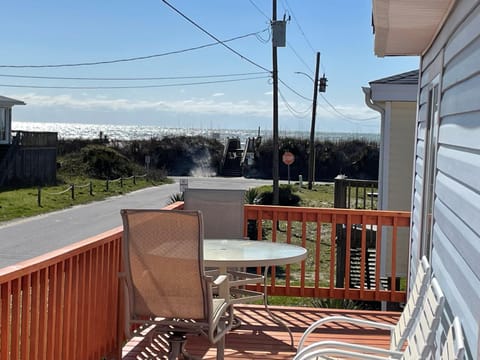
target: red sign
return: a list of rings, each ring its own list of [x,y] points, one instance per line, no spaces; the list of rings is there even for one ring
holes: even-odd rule
[[[294,162],[295,158],[294,154],[290,152],[285,152],[282,157],[283,164],[290,165]]]

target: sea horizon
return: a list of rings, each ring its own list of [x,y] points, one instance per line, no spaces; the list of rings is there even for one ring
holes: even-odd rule
[[[146,140],[154,138],[160,139],[169,136],[203,136],[217,139],[223,141],[229,138],[239,138],[243,143],[247,138],[261,136],[265,138],[272,138],[272,131],[269,129],[226,129],[204,128],[181,128],[147,125],[92,124],[83,123],[18,121],[12,120],[12,131],[56,132],[59,139],[96,139],[100,137],[106,137],[111,140],[123,141],[130,140]],[[333,141],[346,140],[362,140],[379,142],[380,134],[374,133],[332,132],[325,133],[316,131],[315,136],[316,140],[329,140]],[[284,137],[309,138],[310,133],[306,131],[294,130],[279,130],[279,136]]]

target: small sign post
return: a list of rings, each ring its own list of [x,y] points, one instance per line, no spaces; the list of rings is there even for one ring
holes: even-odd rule
[[[287,165],[288,180],[288,184],[290,184],[290,165],[295,161],[295,157],[294,154],[288,151],[287,151],[283,153],[282,159],[283,163]]]

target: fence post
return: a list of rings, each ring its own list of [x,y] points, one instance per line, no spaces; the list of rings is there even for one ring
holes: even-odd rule
[[[92,181],[90,181],[89,186],[89,192],[92,197],[93,195],[93,185]]]
[[[334,208],[346,208],[347,202],[347,185],[346,176],[344,175],[339,175],[333,180],[335,180],[334,185]]]
[[[136,177],[134,174],[133,179],[133,184],[136,185]]]
[[[109,190],[109,181],[107,178],[106,183],[106,192],[110,191]]]
[[[40,186],[38,187],[37,200],[38,206],[41,207],[41,188]]]
[[[341,288],[347,286],[347,284],[344,284],[345,276],[346,252],[346,224],[337,224],[336,227],[336,233],[337,237],[336,246],[336,286]],[[334,187],[334,208],[347,208],[347,183],[345,175],[339,175],[335,178]]]
[[[73,184],[71,184],[71,196],[72,200],[75,200],[75,185]]]
[[[123,177],[121,177],[120,180],[120,187],[123,188]]]

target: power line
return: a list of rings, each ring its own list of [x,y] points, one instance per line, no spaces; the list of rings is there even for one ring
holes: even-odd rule
[[[200,30],[232,52],[237,55],[244,60],[257,67],[265,71],[272,72],[272,71],[260,65],[237,51],[229,46],[224,42],[219,39],[204,28],[191,19],[186,15],[182,12],[176,8],[167,1],[166,0],[162,0],[165,4],[182,17]]]
[[[267,74],[267,72],[251,72],[247,73],[220,74],[206,75],[177,76],[163,77],[70,77],[48,76],[23,75],[13,74],[0,74],[0,77],[35,79],[60,80],[75,80],[102,81],[140,81],[163,80],[172,80],[193,79],[210,78],[233,77],[264,74]]]
[[[263,15],[266,19],[270,20],[269,16],[259,8],[257,4],[252,0],[249,0],[250,3],[256,8],[259,13]]]
[[[300,24],[292,10],[287,0],[284,0],[283,2],[285,6],[291,14],[291,15],[295,21],[295,23],[299,30],[301,34],[312,51],[314,53],[316,53],[311,43],[306,36]]]
[[[287,42],[288,48],[292,50],[292,51],[296,56],[305,66],[310,72],[313,72],[312,69],[304,59],[302,58],[291,44],[292,43]]]
[[[312,105],[305,110],[303,111],[299,111],[293,108],[286,99],[282,92],[279,90],[280,97],[281,97],[286,107],[293,116],[298,118],[305,119],[308,115],[309,117],[309,112],[311,111]]]
[[[103,89],[130,89],[153,88],[171,87],[180,86],[189,86],[200,85],[213,84],[235,82],[250,80],[263,79],[271,78],[269,76],[260,76],[256,77],[252,77],[237,79],[222,80],[210,81],[194,82],[186,83],[162,84],[150,85],[126,86],[51,86],[29,85],[4,84],[0,84],[0,87],[21,88],[49,89],[70,89],[75,90],[80,89],[84,90],[88,89],[92,90]]]
[[[162,53],[150,55],[126,58],[110,60],[87,62],[56,64],[28,65],[12,65],[0,64],[0,68],[53,68],[68,67],[91,66],[125,62],[129,62],[143,60],[172,55],[203,49],[208,47],[215,46],[221,44],[226,46],[224,43],[230,42],[252,36],[256,36],[257,37],[262,33],[270,30],[268,28],[261,31],[256,32],[243,35],[235,37],[222,41],[215,38],[216,42],[202,45],[185,49],[178,50]],[[261,69],[264,70],[269,72],[269,69]]]
[[[378,119],[378,116],[367,118],[353,118],[346,115],[339,111],[334,105],[329,102],[323,94],[321,94],[322,99],[324,100],[337,115],[347,120],[356,121],[366,121]]]
[[[291,87],[286,83],[283,80],[279,79],[280,84],[281,83],[292,92],[294,93],[301,98],[310,102],[312,102],[312,99],[305,96],[301,94],[297,91]]]

